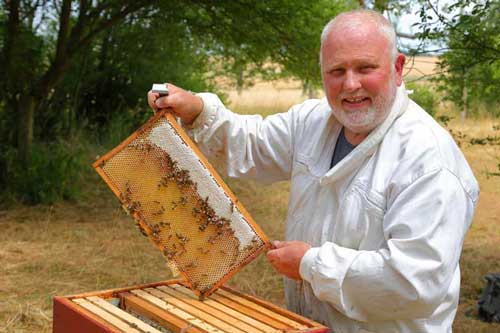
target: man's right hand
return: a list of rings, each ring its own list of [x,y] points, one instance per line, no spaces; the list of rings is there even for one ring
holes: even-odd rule
[[[169,95],[160,97],[159,93],[148,92],[148,103],[154,112],[164,109],[167,109],[182,120],[184,124],[191,124],[202,111],[203,109],[203,100],[199,97],[191,93],[170,83],[166,83],[168,86]]]

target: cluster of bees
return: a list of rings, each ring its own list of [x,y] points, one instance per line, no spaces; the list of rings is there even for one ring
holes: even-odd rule
[[[218,229],[230,229],[230,222],[228,219],[218,216],[212,208],[208,203],[208,196],[204,200],[198,197],[197,204],[198,208],[194,207],[191,214],[195,217],[201,217],[199,220],[199,230],[204,231],[208,225],[214,225]]]
[[[196,184],[191,180],[189,175],[189,171],[182,169],[177,166],[177,162],[172,160],[170,156],[166,152],[158,157],[163,175],[160,180],[158,184],[158,188],[164,187],[168,187],[168,182],[174,181],[179,187],[184,188],[188,187],[192,190],[196,191]]]

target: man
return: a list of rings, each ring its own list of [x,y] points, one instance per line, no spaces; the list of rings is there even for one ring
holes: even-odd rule
[[[285,113],[266,117],[237,115],[226,109],[214,94],[192,95],[170,84],[171,96],[162,97],[150,92],[147,99],[153,109],[169,108],[180,117],[203,152],[224,162],[229,176],[270,181],[292,179],[285,242],[275,242],[276,248],[268,252],[268,259],[278,272],[285,275],[286,301],[289,309],[328,325],[335,332],[450,332],[458,303],[460,284],[459,260],[464,236],[471,222],[478,197],[478,185],[465,159],[448,133],[407,96],[402,79],[405,56],[396,52],[394,29],[382,15],[368,10],[358,10],[339,15],[324,28],[321,43],[321,67],[326,99],[306,101]]]

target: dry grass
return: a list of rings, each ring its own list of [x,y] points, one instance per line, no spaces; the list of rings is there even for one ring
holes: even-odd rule
[[[159,252],[136,231],[130,218],[123,213],[117,201],[95,175],[89,180],[85,198],[78,203],[61,203],[53,206],[15,207],[0,212],[0,301],[0,332],[51,332],[51,300],[53,296],[157,281],[171,277]],[[480,183],[482,192],[472,227],[466,238],[461,262],[462,270],[462,284],[460,304],[454,327],[454,332],[489,332],[500,331],[499,326],[482,323],[473,316],[477,298],[484,284],[483,277],[487,273],[500,271],[500,253],[497,248],[500,243],[500,206],[497,201],[500,194],[500,178],[497,167],[500,162],[500,145],[471,145],[464,141],[462,147]],[[251,181],[230,181],[230,186],[271,239],[283,239],[289,184],[285,183],[264,186]],[[261,296],[278,304],[283,305],[281,279],[261,256],[233,278],[230,283],[243,291]],[[257,95],[248,95],[245,108],[236,102],[236,94],[231,95],[233,103],[240,111],[266,114],[282,110],[303,98],[300,89],[287,83],[276,93],[284,99],[272,98],[274,86],[262,84],[252,89],[261,89]],[[455,120],[450,126],[456,131],[466,132],[469,137],[500,136],[500,130],[493,130],[493,125],[500,125],[500,121],[483,120],[471,121],[461,124]]]

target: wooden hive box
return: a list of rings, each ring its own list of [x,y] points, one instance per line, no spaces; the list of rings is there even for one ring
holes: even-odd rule
[[[54,296],[53,333],[171,333],[234,333],[253,332],[257,333],[300,332],[329,332],[327,327],[253,296],[247,295],[225,286],[222,287],[202,302],[181,280],[170,280],[151,284],[66,296]]]

